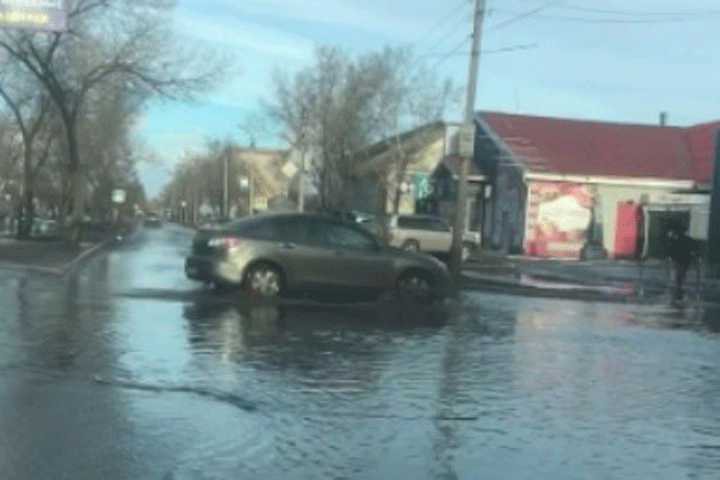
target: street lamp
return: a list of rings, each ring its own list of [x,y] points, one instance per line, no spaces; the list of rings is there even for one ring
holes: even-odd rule
[[[184,224],[186,223],[186,210],[187,202],[184,200],[182,200],[181,203],[181,223]]]

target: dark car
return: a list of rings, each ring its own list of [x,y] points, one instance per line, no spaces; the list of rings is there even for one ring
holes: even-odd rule
[[[152,214],[145,217],[144,224],[146,227],[153,228],[159,228],[162,226],[162,222],[161,218],[157,215],[152,215]]]
[[[447,270],[443,263],[427,255],[404,251],[384,245],[358,224],[340,219],[313,214],[286,213],[251,217],[225,225],[220,229],[199,231],[194,240],[190,256],[186,259],[185,272],[189,278],[200,281],[241,286],[251,294],[264,297],[274,297],[289,291],[327,291],[344,290],[381,293],[392,292],[428,299],[445,296],[449,281]]]

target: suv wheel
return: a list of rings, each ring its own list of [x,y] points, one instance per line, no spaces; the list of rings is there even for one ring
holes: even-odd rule
[[[465,241],[462,245],[461,253],[462,261],[465,262],[470,258],[475,249],[475,247],[472,243],[466,242]]]

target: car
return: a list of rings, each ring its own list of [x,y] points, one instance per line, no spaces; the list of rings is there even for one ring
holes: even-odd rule
[[[420,251],[442,256],[447,258],[451,251],[452,245],[453,229],[444,219],[430,215],[402,214],[393,214],[386,220],[385,231],[386,240],[389,245],[411,251]],[[475,251],[479,249],[481,242],[480,233],[466,231],[462,241],[462,261],[468,260]]]
[[[325,292],[344,291],[371,293],[381,296],[386,293],[423,300],[440,299],[446,295],[449,285],[449,277],[446,266],[435,258],[421,253],[405,251],[385,245],[356,223],[320,214],[302,213],[273,213],[245,218],[225,225],[221,229],[199,231],[194,238],[190,253],[185,262],[185,273],[190,279],[218,285],[242,287],[254,297],[277,297],[289,292],[321,291]]]
[[[144,221],[144,225],[147,227],[152,228],[158,228],[162,226],[162,221],[160,217],[160,216],[152,214],[146,216]]]

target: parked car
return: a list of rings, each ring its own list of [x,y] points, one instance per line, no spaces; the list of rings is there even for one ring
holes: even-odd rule
[[[353,222],[317,214],[283,213],[250,217],[224,225],[220,230],[200,230],[193,241],[192,250],[185,263],[185,272],[189,278],[200,281],[241,286],[252,295],[264,297],[276,297],[290,291],[327,291],[346,290],[369,293],[395,292],[401,295],[428,300],[445,296],[449,281],[446,266],[437,259],[418,253],[408,252],[384,245],[371,234]]]
[[[387,219],[385,236],[389,245],[412,251],[421,251],[436,255],[449,256],[452,246],[453,229],[444,219],[429,215],[394,214]],[[466,231],[463,237],[462,246],[462,260],[467,260],[480,247],[481,241],[479,233]]]

